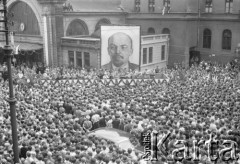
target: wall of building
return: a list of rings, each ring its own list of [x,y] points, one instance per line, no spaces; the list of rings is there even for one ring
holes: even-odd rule
[[[189,49],[197,45],[197,23],[198,1],[200,5],[201,15],[201,20],[199,23],[200,34],[199,39],[199,49],[203,59],[216,60],[222,62],[226,62],[234,57],[235,53],[234,51],[237,44],[240,43],[240,31],[239,33],[240,25],[240,18],[239,14],[240,6],[240,0],[233,0],[233,14],[225,14],[225,0],[213,0],[213,12],[209,14],[204,14],[205,10],[205,0],[171,0],[170,3],[171,8],[170,13],[166,13],[162,16],[163,2],[155,0],[155,9],[154,13],[148,13],[148,0],[141,0],[140,13],[136,13],[134,10],[135,6],[135,0],[117,0],[113,2],[109,0],[104,0],[102,5],[96,5],[94,1],[80,0],[69,0],[77,4],[81,7],[81,3],[88,3],[93,5],[77,9],[79,11],[67,12],[63,13],[63,21],[61,14],[61,6],[64,0],[59,0],[50,5],[44,0],[34,0],[30,1],[26,0],[20,0],[30,6],[34,13],[38,22],[40,31],[40,35],[43,39],[44,47],[44,56],[47,57],[47,52],[50,61],[56,64],[60,61],[63,61],[60,43],[61,37],[66,35],[66,30],[71,22],[76,19],[80,19],[86,23],[90,35],[94,32],[96,24],[102,19],[108,19],[113,24],[124,24],[141,25],[141,34],[145,35],[150,27],[155,29],[156,34],[161,34],[164,27],[165,28],[169,28],[170,32],[169,53],[169,66],[176,62],[188,62],[189,53]],[[229,28],[232,32],[232,47],[231,51],[226,51],[221,49],[222,31]],[[202,32],[205,27],[212,29],[212,46],[210,50],[202,48]],[[8,5],[11,8],[19,0],[9,0]],[[44,30],[44,26],[43,24],[46,17],[47,30]],[[215,59],[208,57],[212,54],[216,55]],[[107,2],[112,7],[106,6],[106,10],[104,9]],[[123,11],[122,11],[117,7],[122,7]],[[20,41],[23,41],[20,39],[24,36],[19,36]],[[38,36],[37,40],[42,40]],[[45,44],[46,40],[48,44]]]
[[[170,31],[169,50],[169,58],[168,65],[172,67],[174,63],[178,63],[187,62],[189,55],[189,49],[194,46],[196,46],[197,26],[197,25],[196,21],[189,21],[175,20],[167,19],[169,20],[164,19],[154,20],[141,20],[135,19],[137,20],[131,19],[126,19],[126,23],[138,25],[140,25],[142,33],[146,33],[149,27],[153,27],[155,29],[156,33],[157,34],[161,34],[163,29],[167,27]]]
[[[64,15],[64,36],[66,36],[66,32],[69,25],[73,20],[78,19],[82,20],[86,24],[88,28],[89,34],[90,36],[95,30],[95,28],[98,22],[102,19],[108,19],[111,23],[112,24],[125,24],[125,17],[124,15],[120,15],[120,16],[116,14],[117,13],[111,15],[110,13],[109,15],[103,14],[73,14],[69,13]]]
[[[62,55],[61,54],[60,44],[61,40],[60,38],[63,37],[63,32],[62,5],[66,0],[56,0],[50,4],[48,0],[30,0],[32,1],[26,0],[9,0],[7,4],[10,9],[12,8],[16,15],[15,21],[21,23],[23,20],[23,23],[27,22],[28,26],[26,26],[26,31],[22,32],[15,32],[22,34],[19,38],[23,38],[29,42],[33,41],[27,39],[32,37],[27,36],[29,35],[40,35],[42,39],[44,51],[44,60],[45,64],[49,65],[53,65],[57,66],[58,65]],[[16,4],[23,4],[21,9],[14,9]],[[29,5],[29,9],[25,7]],[[32,13],[28,12],[32,10]],[[19,40],[22,42],[24,40]],[[18,25],[18,23],[15,24]],[[39,39],[39,37],[36,38]]]
[[[154,69],[158,66],[160,68],[164,68],[167,66],[168,56],[168,39],[155,39],[157,40],[153,39],[157,37],[158,36],[147,36],[142,38],[141,53],[141,71],[144,71],[145,69],[152,70],[150,69]],[[147,51],[147,61],[145,65],[143,62],[143,50],[146,49]],[[149,48],[152,48],[153,52],[153,55],[152,62],[149,61]],[[164,53],[164,58],[163,60],[161,55],[163,46],[164,45],[165,47]],[[147,38],[145,39],[150,41],[144,41],[144,38]],[[152,38],[151,40],[149,39]],[[168,37],[167,35],[166,37]]]
[[[62,64],[66,66],[69,66],[70,64],[68,51],[74,51],[74,66],[77,67],[76,59],[77,51],[82,53],[87,52],[90,54],[90,66],[94,68],[100,68],[100,41],[99,39],[87,38],[82,37],[82,38],[67,37],[63,37],[62,39],[62,43],[63,59]],[[142,36],[141,41],[141,60],[142,60],[143,48],[147,48],[152,47],[153,49],[152,62],[147,62],[147,64],[142,65],[142,61],[141,63],[141,71],[147,69],[153,69],[157,67],[162,68],[166,67],[168,59],[168,54],[169,50],[168,45],[168,35],[148,35],[146,36]],[[161,55],[162,49],[162,45],[165,45],[165,51],[164,58],[162,61]],[[82,57],[82,60],[84,60],[84,57]]]
[[[236,53],[235,52],[235,47],[236,49],[238,43],[240,43],[240,31],[239,33],[240,26],[240,22],[217,21],[213,21],[211,22],[207,21],[203,21],[201,22],[200,31],[200,50],[202,59],[207,60],[214,60],[221,63],[225,64],[230,60],[231,60],[235,57]],[[232,37],[231,50],[223,50],[222,47],[222,32],[226,29],[227,29],[231,30],[232,34]],[[212,31],[212,35],[211,48],[209,49],[203,48],[203,31],[206,27]],[[214,54],[213,57],[212,56],[211,58],[212,54]]]
[[[184,0],[184,2],[176,0],[171,0],[170,4],[171,8],[170,13],[166,13],[163,15],[157,13],[161,13],[158,7],[162,8],[162,3],[158,4],[160,2],[155,0],[155,13],[150,13],[147,11],[148,5],[148,1],[144,3],[141,3],[141,9],[139,15],[134,12],[129,14],[126,19],[126,23],[141,25],[142,34],[146,34],[148,28],[153,27],[157,33],[161,33],[161,30],[165,27],[170,29],[170,34],[169,67],[175,63],[185,62],[185,64],[189,62],[189,52],[190,48],[199,47],[201,58],[207,60],[215,60],[220,62],[225,63],[231,60],[236,55],[234,51],[238,43],[240,43],[239,21],[240,19],[239,13],[240,9],[240,0],[233,0],[233,14],[225,14],[225,0],[213,0],[213,12],[205,15],[205,0]],[[204,27],[208,27],[214,29],[212,40],[212,47],[210,50],[202,48],[202,33]],[[230,29],[232,32],[232,50],[228,51],[222,50],[221,46],[222,40],[222,31],[225,29]],[[134,9],[134,3],[123,1],[126,7]],[[198,25],[198,1],[200,6],[201,15],[200,20]],[[216,58],[208,57],[212,54],[216,54]],[[199,41],[198,39],[198,26],[199,28]],[[197,40],[199,42],[197,45]]]
[[[16,27],[13,29],[17,31],[14,32],[18,34],[37,35],[40,35],[40,28],[36,16],[30,6],[23,2],[19,1],[15,3],[14,3],[9,10],[10,13],[14,13],[13,17],[10,19],[15,22],[13,27]]]
[[[182,1],[176,0],[170,0],[170,4],[171,8],[170,13],[197,13],[198,11],[198,0],[180,0]],[[213,13],[225,13],[225,0],[213,0]],[[122,0],[122,6],[129,12],[136,12],[134,11],[135,5],[134,0]],[[148,1],[146,0],[145,1],[141,1],[140,6],[140,13],[148,13]],[[155,0],[155,13],[161,13],[163,8],[163,1],[161,1]],[[240,9],[240,1],[238,0],[234,0],[233,3],[233,12],[234,14],[238,14]],[[205,4],[206,0],[199,0],[199,4],[201,12],[205,12]]]
[[[188,6],[192,7],[190,6],[194,3],[191,2],[194,0],[180,0],[182,1],[176,0],[171,0],[170,4],[171,8],[170,12],[186,12]],[[134,11],[135,7],[135,3],[134,0],[122,0],[122,5],[124,9],[129,12],[136,12]],[[148,7],[148,0],[143,0],[141,1],[140,2],[140,13],[147,13],[149,12]],[[163,5],[163,1],[161,1],[155,0],[155,9],[154,13],[161,13],[164,6]],[[187,3],[185,2],[189,2],[189,5],[187,5]]]
[[[37,0],[30,0],[32,1],[26,0],[22,0],[19,2],[27,4],[32,10],[34,13],[37,20],[38,25],[40,29],[40,35],[43,35],[43,30],[42,26],[43,22],[42,17],[43,11],[42,7],[38,2]],[[12,9],[10,8],[13,7],[17,2],[18,4],[19,0],[9,0],[7,3],[8,8]],[[31,19],[32,15],[26,15],[24,16],[28,18],[29,16]],[[21,10],[23,10],[22,8]]]
[[[225,0],[213,0],[213,13],[225,13]],[[233,13],[235,14],[239,14],[240,6],[240,0],[233,0]]]
[[[90,66],[93,68],[99,68],[99,52],[101,51],[97,50],[84,48],[72,47],[67,47],[63,46],[62,48],[63,54],[63,65],[65,66],[69,66],[69,58],[68,51],[74,51],[75,63],[74,67],[75,66],[76,67],[76,54],[77,50],[78,52],[82,52],[83,55],[85,53],[83,52],[88,52],[90,56]],[[81,59],[84,61],[84,57]],[[84,66],[84,62],[83,63]]]

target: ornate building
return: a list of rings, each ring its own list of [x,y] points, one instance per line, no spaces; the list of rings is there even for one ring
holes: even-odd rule
[[[61,42],[61,38],[63,35],[63,5],[65,2],[65,0],[9,0],[7,2],[8,8],[8,12],[13,14],[13,17],[9,19],[15,23],[10,29],[14,32],[14,36],[10,38],[14,38],[14,45],[19,47],[19,55],[16,55],[17,61],[21,63],[23,61],[27,62],[27,64],[31,64],[34,62],[43,62],[48,65],[58,65],[61,60]],[[5,44],[4,43],[5,38],[3,34],[1,37],[1,44]]]
[[[238,55],[235,51],[240,40],[240,0],[162,0],[122,0],[122,6],[128,14],[126,18],[126,23],[141,25],[142,33],[154,33],[158,34],[162,33],[166,33],[170,34],[169,61],[169,66],[176,62],[179,63],[184,62],[187,67],[193,56],[197,56],[203,60],[212,60],[224,64],[236,57]]]
[[[240,0],[142,0],[51,0],[9,0],[8,5],[9,11],[15,15],[12,19],[15,23],[13,27],[15,46],[19,44],[20,53],[22,56],[19,61],[23,60],[33,62],[43,61],[48,65],[54,65],[71,64],[82,67],[86,65],[99,67],[98,57],[100,40],[99,35],[99,28],[101,24],[130,25],[137,25],[141,26],[141,36],[167,34],[170,36],[169,45],[169,50],[166,51],[168,55],[165,65],[171,66],[175,63],[184,63],[187,67],[192,59],[210,60],[217,61],[224,64],[237,56],[240,51],[235,51],[240,41]],[[141,54],[141,60],[143,63],[144,53],[144,43],[142,43]],[[160,49],[153,54],[160,57],[162,51]],[[168,40],[165,41],[168,48]],[[1,40],[4,41],[3,35]],[[161,59],[158,63],[162,63]]]
[[[125,25],[128,13],[123,10],[121,0],[95,0],[91,1],[87,0],[70,0],[64,6],[72,6],[70,11],[67,7],[64,13],[64,36],[62,39],[63,65],[71,65],[77,67],[91,67],[100,68],[100,47],[101,42],[100,37],[100,25]],[[147,38],[142,35],[141,42],[141,70],[158,67],[166,67],[167,63],[168,55],[168,35],[156,35],[154,36],[150,36]]]
[[[125,25],[128,13],[121,7],[122,1],[120,0],[68,0],[33,0],[29,1],[25,0],[10,0],[7,5],[8,5],[9,12],[14,14],[12,21],[14,21],[14,25],[12,28],[14,32],[14,43],[15,47],[19,45],[20,55],[16,55],[17,61],[20,63],[25,61],[27,64],[31,64],[35,62],[43,62],[47,65],[69,65],[77,67],[91,67],[100,68],[100,32],[99,27],[104,24],[119,25]],[[148,39],[142,37],[142,54],[143,62],[142,68],[145,69],[155,67],[158,65],[160,67],[166,67],[168,56],[168,35],[163,35],[161,36],[157,35],[147,38],[151,40],[144,41]],[[156,44],[151,46],[150,50],[146,51],[151,44]],[[4,40],[4,36],[2,36],[2,43]]]

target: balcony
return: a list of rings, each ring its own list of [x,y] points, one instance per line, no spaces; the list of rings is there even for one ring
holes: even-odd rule
[[[80,38],[72,37],[62,37],[61,42],[62,40],[62,46],[73,47],[81,47],[85,48],[100,49],[100,39],[96,38],[86,37],[78,37]]]
[[[167,42],[169,39],[169,35],[167,34],[160,34],[158,35],[146,35],[141,37],[141,40],[142,44],[146,44],[160,42]]]

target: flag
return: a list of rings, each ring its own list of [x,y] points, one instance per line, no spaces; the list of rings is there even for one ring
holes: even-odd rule
[[[14,55],[17,55],[19,51],[19,45],[15,47],[14,51]]]
[[[164,6],[162,10],[162,15],[165,15],[165,11],[166,7]]]
[[[14,37],[13,32],[10,32],[10,35],[11,45],[14,46]]]

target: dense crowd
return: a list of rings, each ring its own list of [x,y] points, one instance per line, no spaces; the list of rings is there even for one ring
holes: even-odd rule
[[[146,73],[132,72],[125,72],[115,73],[104,70],[92,70],[88,71],[63,68],[48,68],[43,72],[37,72],[36,68],[31,69],[24,67],[14,68],[15,94],[17,101],[16,107],[18,128],[19,152],[21,163],[26,164],[56,164],[96,164],[100,163],[111,164],[133,164],[144,163],[139,152],[129,149],[127,151],[121,149],[112,142],[95,136],[88,136],[89,131],[102,127],[116,128],[127,132],[135,136],[140,139],[142,133],[155,130],[160,133],[159,138],[170,131],[171,135],[167,147],[169,153],[174,149],[174,141],[182,139],[190,144],[195,139],[209,139],[209,134],[213,133],[216,138],[222,143],[224,139],[230,138],[240,144],[240,138],[230,133],[240,129],[240,115],[239,111],[240,107],[240,81],[238,75],[238,67],[227,65],[223,67],[218,65],[202,62],[199,66],[194,66],[188,69],[177,67],[176,69],[160,70],[158,68],[153,71],[143,71]],[[124,75],[133,78],[137,74],[153,74],[161,72],[171,81],[166,85],[149,85],[149,84],[134,86],[101,86],[94,84],[91,86],[83,86],[80,84],[69,84],[66,86],[41,86],[33,79],[83,78],[98,78],[103,76],[118,78]],[[11,163],[13,158],[10,116],[9,105],[4,99],[8,94],[8,82],[1,78],[0,89],[0,160],[2,164]],[[154,163],[171,163],[171,153],[165,156],[158,151],[159,161]],[[211,163],[207,157],[207,150],[204,145],[201,152],[201,159],[197,163]],[[27,79],[27,83],[33,82],[30,88],[20,84],[23,78]],[[232,160],[227,163],[240,163],[240,161]],[[184,160],[180,163],[193,163],[195,162]],[[6,68],[6,66],[1,66],[2,73]],[[239,153],[239,147],[237,147],[235,152]],[[223,163],[221,160],[216,163]]]

